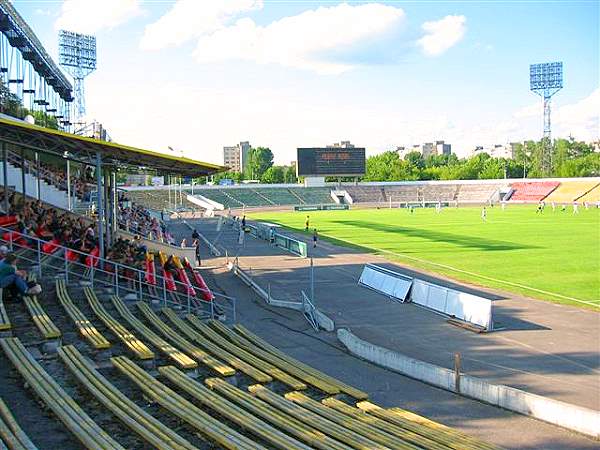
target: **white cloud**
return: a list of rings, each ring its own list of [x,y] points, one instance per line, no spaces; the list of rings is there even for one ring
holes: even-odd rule
[[[141,0],[64,0],[62,4],[61,13],[54,25],[55,29],[64,29],[77,32],[92,34],[105,29],[112,29],[141,14]]]
[[[327,74],[337,74],[353,68],[351,64],[332,61],[324,53],[343,50],[366,40],[381,38],[403,23],[404,13],[402,9],[380,4],[368,4],[353,6],[344,3],[333,7],[321,7],[275,21],[265,26],[258,25],[249,18],[240,19],[234,25],[222,28],[211,34],[201,36],[194,54],[196,60],[202,63],[211,63],[230,60],[238,60],[251,61],[263,64],[277,64],[287,67],[301,68]]]
[[[182,44],[191,39],[196,38],[208,33],[212,33],[222,28],[232,19],[241,13],[263,8],[263,0],[178,0],[168,12],[155,22],[146,26],[144,34],[140,43],[140,47],[145,50],[157,50]]]
[[[461,15],[448,15],[442,19],[435,21],[430,21],[423,23],[422,28],[426,34],[416,42],[426,56],[437,56],[443,53],[461,41],[465,34],[466,30],[466,17]]]
[[[571,134],[577,139],[587,141],[600,140],[600,88],[596,88],[590,95],[576,103],[559,107],[552,118],[557,131],[557,136],[565,137]]]

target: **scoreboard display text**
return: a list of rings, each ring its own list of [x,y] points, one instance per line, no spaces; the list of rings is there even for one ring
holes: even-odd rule
[[[361,176],[365,174],[365,148],[297,148],[297,176]]]

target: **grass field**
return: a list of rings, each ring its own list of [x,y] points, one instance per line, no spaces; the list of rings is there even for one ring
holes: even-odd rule
[[[503,212],[499,207],[489,208],[487,222],[482,223],[481,208],[445,208],[438,214],[432,209],[416,209],[412,215],[405,209],[398,209],[298,212],[275,212],[251,213],[250,218],[276,223],[293,230],[303,232],[306,215],[311,214],[311,228],[317,227],[321,238],[334,240],[341,245],[356,245],[400,263],[484,286],[493,287],[551,301],[600,309],[600,210],[595,208],[588,210],[581,208],[580,215],[573,215],[571,210],[553,212],[548,206],[543,214],[536,214],[534,205],[510,206]]]

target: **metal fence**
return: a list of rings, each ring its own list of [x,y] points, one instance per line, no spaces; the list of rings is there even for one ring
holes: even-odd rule
[[[0,241],[6,244],[11,251],[19,252],[18,258],[30,263],[41,278],[45,272],[63,275],[67,283],[75,281],[86,282],[93,288],[100,287],[109,288],[118,296],[134,295],[138,299],[149,303],[179,308],[183,307],[190,313],[203,317],[215,318],[224,313],[228,321],[236,322],[236,298],[213,292],[214,300],[208,302],[198,295],[209,290],[193,286],[196,296],[191,293],[191,285],[175,280],[168,280],[163,276],[155,274],[155,283],[147,282],[145,271],[55,244],[56,249],[48,254],[41,249],[47,242],[39,238],[28,236],[4,227],[0,227]],[[72,260],[67,259],[67,251],[78,256]],[[174,284],[176,290],[171,290],[167,287]],[[86,263],[87,258],[91,258],[91,264]],[[3,238],[9,232],[8,239]],[[24,239],[28,244],[21,243]]]

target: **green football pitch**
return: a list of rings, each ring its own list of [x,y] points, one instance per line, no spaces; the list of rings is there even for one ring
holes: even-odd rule
[[[433,208],[415,209],[412,215],[407,209],[363,209],[340,211],[289,212],[260,212],[249,214],[252,219],[276,223],[293,230],[303,232],[306,215],[310,214],[310,228],[316,227],[321,238],[331,240],[342,245],[359,246],[364,250],[381,255],[393,261],[475,284],[496,288],[556,302],[600,309],[600,209],[580,207],[580,212],[577,216],[570,210],[553,212],[548,205],[542,214],[536,214],[536,205],[509,205],[503,212],[500,207],[488,208],[486,223],[481,219],[481,208],[443,208],[439,214]]]

